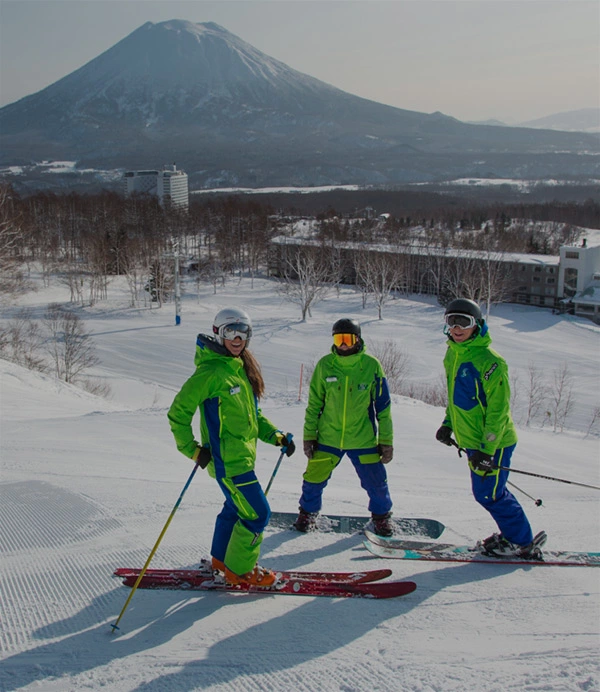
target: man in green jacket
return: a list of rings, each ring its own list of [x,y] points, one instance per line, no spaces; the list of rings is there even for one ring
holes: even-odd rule
[[[316,519],[322,505],[322,494],[333,472],[345,454],[349,457],[369,498],[369,510],[372,514],[374,531],[380,535],[392,535],[391,510],[392,504],[387,483],[385,465],[393,458],[393,434],[390,397],[386,378],[379,360],[366,353],[359,323],[353,319],[343,318],[334,323],[332,333],[334,342],[330,353],[319,360],[312,375],[304,427],[304,451],[309,460],[304,476],[298,517],[294,525],[298,531],[307,532],[316,528]]]
[[[448,402],[445,419],[435,435],[438,441],[449,446],[454,445],[466,451],[471,474],[472,491],[476,501],[490,513],[501,531],[479,542],[483,552],[499,557],[515,556],[525,558],[540,557],[540,548],[545,541],[544,531],[533,538],[530,524],[519,502],[506,487],[511,458],[517,442],[517,436],[510,412],[510,391],[507,363],[492,347],[488,327],[476,302],[459,297],[449,303],[445,315],[445,332],[448,336],[447,349],[444,361],[448,390]]]

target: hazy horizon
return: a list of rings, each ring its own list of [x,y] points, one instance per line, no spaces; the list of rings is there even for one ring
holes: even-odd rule
[[[0,7],[0,107],[47,87],[104,52],[147,21],[156,23],[173,19],[217,23],[265,53],[298,70],[352,94],[400,108],[428,113],[438,111],[465,121],[495,119],[512,124],[568,111],[600,106],[600,5],[594,0],[549,1],[545,0],[326,0],[188,0],[88,0],[3,0]]]

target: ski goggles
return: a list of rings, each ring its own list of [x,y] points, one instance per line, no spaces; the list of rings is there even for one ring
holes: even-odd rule
[[[463,329],[468,329],[476,326],[477,322],[473,316],[467,314],[455,313],[450,313],[445,316],[445,322],[449,329],[456,327]]]
[[[240,323],[232,323],[221,328],[221,334],[222,338],[232,341],[237,337],[244,341],[248,340],[251,336],[252,332],[251,328],[248,324]]]
[[[349,348],[355,345],[357,341],[357,335],[353,334],[335,333],[337,334],[333,334],[333,342],[336,347],[340,347],[342,344],[346,344]]]

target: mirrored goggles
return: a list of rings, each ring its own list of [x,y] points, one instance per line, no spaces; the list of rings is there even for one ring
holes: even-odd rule
[[[240,337],[244,341],[248,340],[251,336],[252,332],[251,328],[248,324],[242,323],[234,323],[222,327],[221,332],[222,338],[233,341],[236,337]]]
[[[445,322],[447,326],[451,329],[455,327],[458,327],[462,329],[468,329],[476,326],[477,323],[475,318],[473,316],[466,314],[454,313],[450,313],[445,316]]]
[[[357,335],[353,334],[344,334],[341,333],[333,335],[333,342],[336,347],[338,347],[345,343],[349,348],[355,345],[357,341]]]

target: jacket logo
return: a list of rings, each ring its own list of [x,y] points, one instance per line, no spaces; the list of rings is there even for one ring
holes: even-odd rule
[[[490,368],[484,375],[484,379],[487,381],[493,373],[497,368],[498,367],[498,363],[494,363]]]
[[[337,382],[337,377],[335,376],[331,376],[326,378],[326,382]]]
[[[234,395],[239,394],[241,390],[241,386],[239,385],[230,388],[230,395]]]
[[[359,384],[358,386],[358,390],[360,391],[364,391],[368,389],[368,385],[366,384]]]

